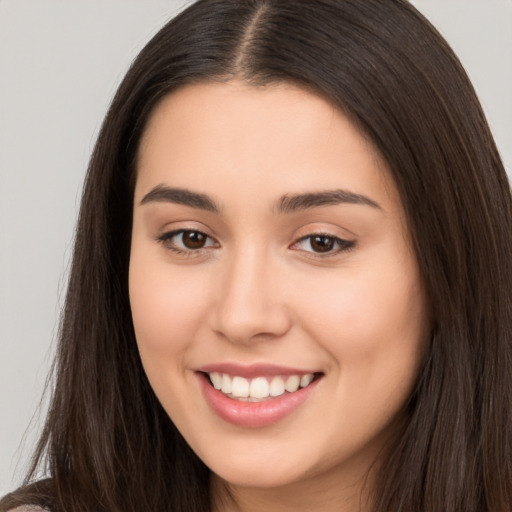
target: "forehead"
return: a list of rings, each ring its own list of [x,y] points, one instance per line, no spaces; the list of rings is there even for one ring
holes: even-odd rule
[[[185,86],[164,98],[152,114],[141,141],[138,158],[138,174],[136,194],[143,194],[142,189],[171,181],[173,186],[203,188],[215,194],[225,185],[239,179],[252,183],[254,190],[260,189],[267,194],[273,186],[277,194],[314,189],[348,187],[355,193],[364,193],[376,186],[388,195],[396,195],[385,161],[371,143],[340,109],[324,98],[291,84],[279,83],[257,88],[240,82],[222,83],[204,83]],[[397,197],[389,197],[393,202]]]
[[[293,137],[299,142],[321,132],[327,134],[337,125],[344,125],[344,138],[335,142],[353,150],[364,145],[364,151],[375,151],[371,143],[333,103],[317,94],[286,82],[273,83],[265,86],[253,86],[244,82],[230,81],[221,83],[215,82],[198,83],[182,87],[166,96],[155,108],[147,123],[140,145],[141,154],[151,138],[154,142],[161,130],[168,130],[167,135],[180,136],[211,136],[213,131],[219,136],[222,130],[236,123],[238,127],[245,128],[244,132],[238,134],[240,143],[245,139],[244,135],[254,135],[257,131],[262,136],[273,137],[272,129],[287,129],[284,133],[293,131]]]

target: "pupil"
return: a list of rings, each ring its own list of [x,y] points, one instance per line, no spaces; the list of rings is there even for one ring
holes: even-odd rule
[[[311,241],[311,245],[313,249],[317,252],[327,252],[333,249],[334,245],[334,241],[331,237],[323,236],[314,236]]]
[[[199,232],[189,231],[183,233],[183,242],[186,247],[190,249],[197,249],[202,248],[205,244],[206,240],[206,236]]]

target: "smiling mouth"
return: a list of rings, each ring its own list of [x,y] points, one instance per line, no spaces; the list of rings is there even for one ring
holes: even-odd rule
[[[279,397],[285,395],[294,393],[301,389],[308,387],[311,383],[317,380],[321,377],[322,373],[313,373],[289,375],[282,376],[278,375],[269,377],[261,376],[249,379],[239,376],[233,376],[227,373],[213,372],[209,372],[204,374],[206,375],[211,385],[227,397],[238,401],[251,402],[260,402]]]

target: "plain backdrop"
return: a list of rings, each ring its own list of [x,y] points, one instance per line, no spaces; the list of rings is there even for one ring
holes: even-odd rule
[[[158,28],[188,2],[180,0],[0,0],[0,495],[19,485],[35,440],[40,430],[44,414],[35,415],[54,350],[59,311],[63,300],[69,259],[82,182],[90,153],[103,116],[117,86],[132,59]],[[414,4],[426,15],[448,40],[464,64],[478,92],[508,171],[512,175],[512,0],[414,0]]]

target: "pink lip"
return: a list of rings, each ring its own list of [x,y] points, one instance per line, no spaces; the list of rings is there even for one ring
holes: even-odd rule
[[[206,400],[215,413],[226,422],[245,428],[261,428],[275,424],[290,415],[302,405],[314,390],[321,379],[314,380],[310,385],[293,393],[289,393],[260,402],[246,402],[233,399],[228,397],[211,385],[208,376],[198,371],[197,374]],[[256,375],[269,375],[260,372]],[[276,374],[283,375],[282,370]],[[238,371],[233,374],[241,376]],[[226,373],[233,373],[224,371]]]
[[[292,375],[304,375],[310,373],[317,373],[313,370],[307,370],[268,364],[262,364],[242,365],[230,363],[220,363],[207,365],[198,369],[199,372],[210,373],[215,372],[228,374],[232,376],[239,376],[249,379],[261,376],[267,376],[271,377],[279,375],[281,376]]]

